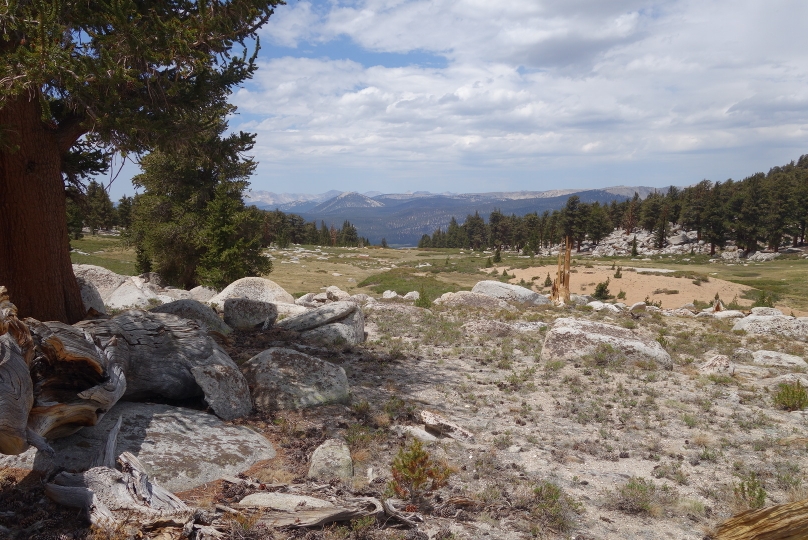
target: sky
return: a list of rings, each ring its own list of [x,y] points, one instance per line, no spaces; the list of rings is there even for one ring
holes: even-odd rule
[[[418,190],[468,192],[594,188],[618,185],[685,186],[705,178],[713,180],[739,179],[808,154],[808,35],[804,28],[808,10],[805,0],[506,0],[286,0],[260,32],[259,68],[254,78],[231,95],[239,113],[230,119],[231,129],[257,133],[254,157],[259,163],[250,188],[275,192],[320,193],[328,190],[402,192]],[[112,191],[133,191],[127,177],[137,170],[128,166]]]

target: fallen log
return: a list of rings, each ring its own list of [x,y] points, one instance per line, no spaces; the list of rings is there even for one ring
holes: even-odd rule
[[[341,522],[369,516],[382,516],[385,512],[383,505],[379,500],[371,497],[364,497],[345,501],[349,503],[341,506],[300,510],[292,512],[278,511],[266,511],[261,514],[260,522],[272,527],[283,527],[290,526],[302,528],[318,527],[337,522]]]
[[[95,467],[83,473],[60,472],[45,488],[46,495],[58,504],[83,509],[92,524],[107,530],[119,529],[122,525],[131,524],[146,529],[169,528],[183,530],[193,521],[194,510],[186,505],[177,497],[149,479],[144,467],[134,455],[124,451],[117,459],[122,471],[103,466]]]
[[[792,503],[777,505],[755,510],[749,510],[731,517],[719,525],[715,538],[719,540],[799,540],[808,538],[808,498]]]
[[[33,319],[19,320],[15,306],[9,300],[5,287],[0,286],[0,454],[19,454],[31,445],[51,453],[47,440],[71,435],[83,427],[95,425],[122,398],[131,400],[204,398],[215,414],[227,421],[249,413],[252,404],[246,380],[230,357],[196,322],[172,315],[131,310],[107,320],[83,321],[73,326],[55,322],[41,322]]]

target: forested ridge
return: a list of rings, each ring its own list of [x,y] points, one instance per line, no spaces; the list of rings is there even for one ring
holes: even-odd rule
[[[431,235],[424,235],[418,243],[421,248],[510,249],[536,253],[540,250],[561,242],[565,236],[571,236],[579,249],[585,239],[597,244],[614,229],[622,229],[628,234],[639,229],[654,232],[657,248],[664,247],[670,228],[676,226],[697,232],[697,239],[711,244],[711,255],[731,241],[748,253],[762,247],[775,251],[788,244],[795,246],[804,244],[808,214],[808,155],[803,155],[795,162],[773,168],[767,173],[758,173],[738,181],[713,182],[706,180],[685,188],[670,187],[665,193],[653,193],[643,200],[637,195],[623,202],[613,201],[607,205],[583,203],[577,196],[571,196],[563,209],[519,216],[492,211],[487,222],[477,213],[468,216],[461,225],[454,216],[446,229],[440,228]]]

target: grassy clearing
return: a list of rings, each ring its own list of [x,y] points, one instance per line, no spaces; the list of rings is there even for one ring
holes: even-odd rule
[[[76,264],[90,264],[104,267],[121,275],[135,275],[135,251],[120,238],[111,236],[88,235],[78,240],[70,240],[71,248],[84,253],[71,252],[71,261]]]

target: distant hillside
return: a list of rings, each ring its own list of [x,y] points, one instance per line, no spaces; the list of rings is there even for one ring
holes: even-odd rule
[[[312,208],[309,213],[321,215],[328,215],[345,211],[353,211],[357,209],[374,208],[380,208],[385,206],[385,204],[361,194],[354,192],[345,192]]]
[[[297,213],[307,220],[323,220],[327,223],[340,224],[347,220],[355,226],[361,236],[369,238],[371,242],[378,243],[384,237],[391,246],[415,246],[423,234],[431,234],[438,228],[446,228],[453,215],[461,224],[468,215],[477,212],[486,219],[493,210],[498,209],[505,214],[521,216],[535,211],[539,213],[562,208],[570,195],[578,195],[582,202],[607,204],[614,200],[621,201],[631,197],[636,192],[643,198],[655,190],[664,191],[657,188],[621,186],[597,190],[559,190],[540,192],[503,192],[468,194],[434,194],[423,192],[408,194],[386,194],[370,197],[354,192],[348,192],[316,205],[308,201],[280,209]]]

